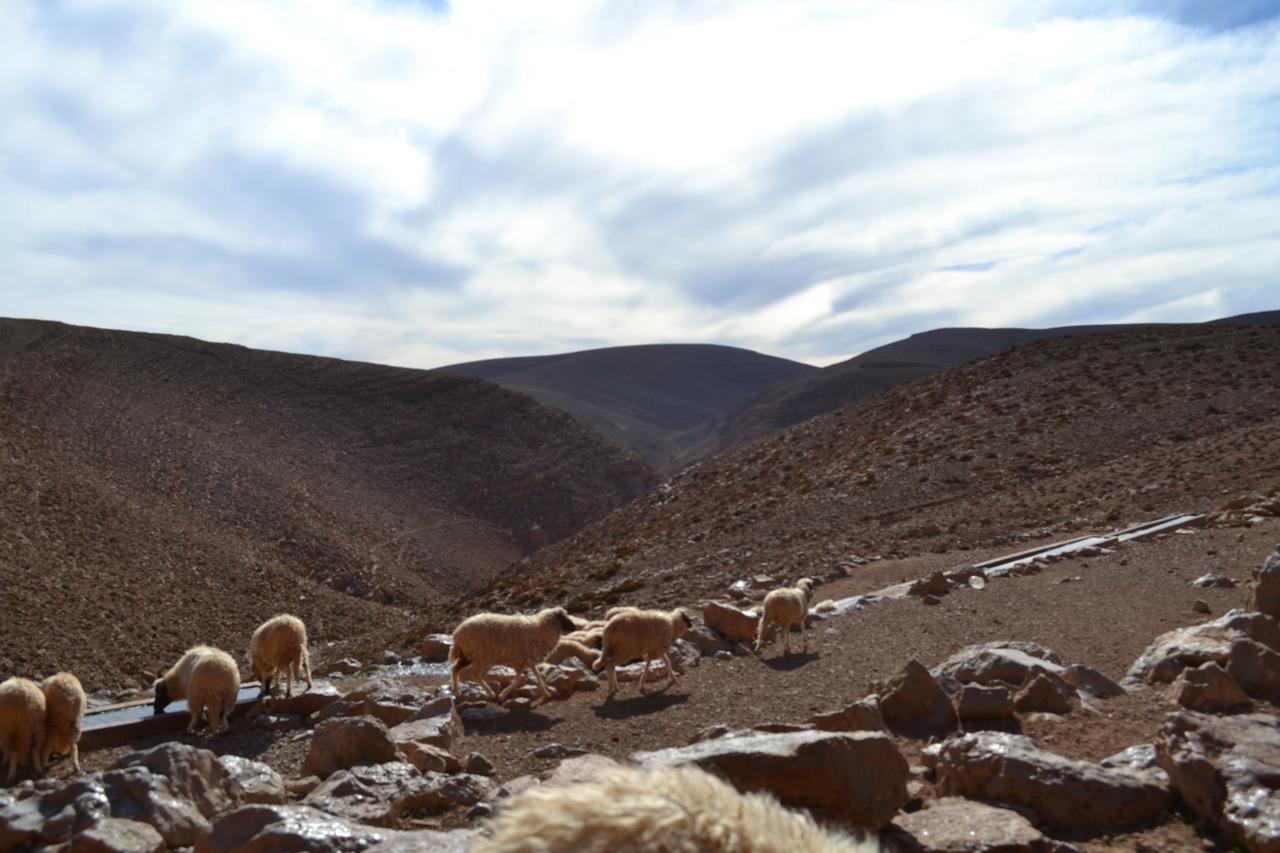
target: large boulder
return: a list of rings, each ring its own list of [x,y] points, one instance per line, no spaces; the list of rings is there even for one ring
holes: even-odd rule
[[[1250,697],[1280,705],[1280,653],[1250,639],[1238,639],[1232,643],[1229,651],[1226,669],[1231,677]]]
[[[1060,660],[1051,650],[1038,644],[1019,641],[997,641],[967,647],[954,654],[931,671],[937,679],[951,678],[963,684],[974,683],[985,685],[997,682],[1019,687],[1038,671],[1060,676],[1064,670]]]
[[[452,636],[448,634],[429,634],[419,642],[417,648],[422,657],[429,662],[447,662],[453,643]]]
[[[336,853],[340,851],[363,851],[385,842],[395,841],[412,834],[371,826],[334,816],[307,805],[250,805],[224,815],[215,822],[210,832],[202,836],[195,845],[195,853],[220,853],[231,850],[241,853],[276,853],[280,851],[312,851],[316,853]]]
[[[758,624],[758,614],[753,611],[746,611],[725,603],[717,602],[708,602],[703,609],[703,618],[706,625],[726,637],[745,643],[754,643]]]
[[[389,730],[389,737],[403,751],[411,744],[432,746],[451,752],[464,734],[463,723],[451,701],[446,711],[427,717],[404,722]]]
[[[1280,545],[1275,552],[1268,556],[1261,567],[1255,571],[1254,605],[1258,611],[1271,617],[1280,620]]]
[[[166,849],[164,841],[157,830],[145,823],[117,818],[106,817],[72,839],[67,848],[67,853],[157,853]]]
[[[1216,824],[1224,835],[1255,853],[1280,851],[1280,719],[1270,715],[1252,714],[1222,717],[1190,712],[1175,712],[1167,717],[1156,745],[1158,761],[1185,802],[1200,816]]]
[[[1113,828],[1140,825],[1161,818],[1171,806],[1168,792],[1145,774],[1125,769],[1108,769],[1092,763],[1070,759],[1042,750],[1028,737],[1006,733],[985,731],[962,735],[945,741],[937,752],[935,768],[940,793],[981,799],[1031,810],[1038,825],[1083,828]]]
[[[359,717],[342,717],[325,721],[316,727],[302,770],[302,775],[315,775],[323,780],[335,771],[360,765],[384,763],[397,760],[397,748],[384,724],[376,718],[363,716]]]
[[[1074,664],[1065,668],[1061,673],[1062,679],[1078,691],[1100,699],[1110,698],[1122,695],[1126,692],[1124,688],[1094,668],[1081,664]]]
[[[294,696],[287,698],[280,696],[272,697],[269,702],[254,707],[259,712],[268,710],[273,715],[294,715],[305,717],[316,713],[341,699],[342,695],[335,686],[326,680],[317,679],[313,683],[312,687],[303,692],[295,688]]]
[[[1055,846],[1023,816],[1014,811],[958,797],[943,797],[929,802],[923,810],[896,816],[894,823],[911,837],[911,842],[902,847],[921,853],[970,853],[974,851],[997,851],[1001,853],[1047,853]]]
[[[913,660],[908,662],[902,671],[878,687],[881,711],[886,722],[891,726],[908,729],[953,730],[957,722],[957,714],[949,696],[925,667]]]
[[[1192,710],[1211,713],[1226,713],[1248,709],[1250,705],[1249,697],[1224,669],[1218,663],[1210,662],[1195,668],[1185,668],[1174,682],[1176,700],[1182,707]]]
[[[997,685],[985,686],[978,684],[965,684],[954,696],[956,711],[961,721],[996,721],[1012,717],[1015,712],[1015,704],[1012,692],[1008,687]]]
[[[122,769],[134,766],[145,767],[154,774],[167,778],[172,789],[179,797],[195,805],[205,817],[211,817],[247,804],[258,803],[286,803],[289,799],[283,779],[275,770],[263,763],[232,755],[219,756],[211,751],[176,742],[168,742],[146,750],[127,754],[112,764],[110,769]]]
[[[1239,639],[1251,639],[1273,650],[1280,650],[1280,627],[1274,619],[1261,613],[1233,610],[1218,619],[1195,626],[1176,629],[1160,636],[1137,658],[1125,677],[1127,683],[1170,683],[1186,667],[1197,667],[1208,662],[1226,663],[1232,643]]]
[[[907,800],[908,763],[892,739],[885,734],[868,732],[838,733],[803,731],[787,733],[728,736],[683,747],[632,754],[632,760],[644,767],[694,764],[723,778],[742,791],[766,791],[787,805],[814,809],[833,818],[856,826],[878,829],[887,825]]]
[[[459,805],[470,806],[493,795],[497,789],[494,783],[485,777],[466,774],[449,775],[435,772],[422,773],[404,761],[360,766],[335,772],[305,797],[304,803],[336,816],[378,826],[395,826],[406,818],[434,814]]]
[[[1074,689],[1061,678],[1056,679],[1042,671],[1034,674],[1027,683],[1020,688],[1014,698],[1014,703],[1017,711],[1022,713],[1037,712],[1047,712],[1055,714],[1065,714],[1070,711],[1075,694]]]

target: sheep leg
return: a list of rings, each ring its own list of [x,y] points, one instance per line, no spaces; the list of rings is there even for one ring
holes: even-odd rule
[[[544,701],[549,700],[551,697],[550,692],[537,664],[535,664],[532,668],[537,682],[541,690],[541,696]]]
[[[304,648],[302,655],[302,660],[307,686],[307,691],[311,690],[313,685],[312,676],[309,660],[309,652]]]
[[[644,684],[649,671],[650,663],[651,665],[652,658],[646,655],[644,662],[644,665],[639,682],[639,690],[642,695],[644,692]]]
[[[755,652],[759,655],[766,629],[766,621],[762,614],[758,624],[757,634],[755,644]]]
[[[292,692],[292,685],[294,677],[294,665],[290,665],[286,667],[285,677],[286,683],[286,699],[291,698]]]
[[[81,734],[78,729],[72,732],[72,738],[70,748],[70,756],[75,772],[80,773],[81,769],[78,757],[78,740]]]
[[[190,720],[187,729],[187,734],[193,734],[198,723],[201,710],[198,706],[193,705],[190,709]]]
[[[668,678],[668,687],[678,679],[679,675],[675,670],[670,655],[670,651],[669,651],[663,655],[663,660],[666,666]]]
[[[209,735],[215,735],[219,733],[222,727],[221,710],[220,706],[210,703],[207,708],[207,720],[208,726],[207,730]]]
[[[805,617],[802,617],[800,624],[802,639],[803,651],[807,653],[807,629]]]
[[[9,783],[13,782],[16,777],[20,752],[18,739],[16,736],[9,742],[9,765],[6,780]]]
[[[606,664],[609,687],[608,697],[612,697],[618,692],[618,683],[616,675],[616,663],[611,660]]]
[[[515,677],[512,681],[497,697],[499,703],[504,702],[513,691],[523,684],[524,680],[524,669],[518,669]]]
[[[789,642],[789,636],[791,632],[792,625],[789,622],[782,625],[782,630],[784,645],[784,654],[790,655]]]

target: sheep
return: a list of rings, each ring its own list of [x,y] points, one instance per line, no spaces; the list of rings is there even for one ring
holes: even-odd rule
[[[612,697],[618,690],[616,667],[634,658],[643,657],[646,664],[640,678],[639,688],[642,693],[650,662],[660,656],[666,665],[669,686],[678,677],[665,654],[672,644],[692,626],[692,618],[681,607],[669,612],[641,610],[630,608],[617,613],[610,619],[604,630],[601,656],[593,666],[596,672],[606,668],[610,687],[608,696]]]
[[[873,853],[881,848],[875,841],[859,841],[841,833],[819,827],[807,813],[790,810],[765,793],[741,793],[725,781],[697,767],[621,768],[607,771],[591,781],[568,785],[531,787],[507,801],[488,823],[492,836],[479,835],[472,843],[471,853],[539,853],[568,849],[585,853],[633,853],[658,849],[670,853],[770,853],[787,850],[796,853]]]
[[[544,700],[549,698],[549,692],[536,664],[544,660],[557,644],[562,634],[574,631],[576,626],[562,606],[543,610],[531,616],[480,613],[467,618],[455,629],[449,659],[452,664],[451,685],[455,697],[459,692],[459,683],[464,672],[475,669],[477,680],[491,700],[502,702],[523,683],[526,669],[532,669]],[[488,669],[497,665],[507,665],[516,669],[516,677],[500,694],[496,694],[485,679]]]
[[[563,635],[547,657],[544,662],[551,664],[558,664],[570,657],[576,657],[588,666],[592,666],[599,659],[600,651],[569,638],[573,635]]]
[[[272,694],[275,678],[283,670],[286,680],[286,698],[291,698],[293,678],[301,679],[304,671],[308,690],[313,687],[307,644],[306,626],[301,619],[289,614],[279,614],[261,624],[253,633],[248,655],[254,677],[258,679],[262,686],[261,698],[269,698]]]
[[[758,654],[771,624],[777,624],[782,630],[784,654],[789,654],[789,635],[792,625],[799,624],[802,636],[803,649],[807,652],[807,641],[806,620],[810,602],[813,596],[814,581],[810,578],[803,578],[794,587],[772,590],[764,599],[756,637],[755,650]]]
[[[12,782],[16,777],[18,767],[25,763],[32,763],[39,774],[44,772],[44,746],[46,735],[46,702],[44,693],[33,681],[19,677],[11,677],[0,684],[0,751],[8,757],[7,781]]]
[[[51,755],[55,752],[63,756],[69,756],[75,771],[79,774],[81,770],[78,758],[78,741],[81,734],[86,703],[85,691],[76,676],[68,672],[61,672],[45,679],[41,685],[46,705],[46,732],[41,759],[47,767]]]
[[[603,632],[603,626],[600,627],[580,630],[568,633],[562,636],[562,641],[566,640],[579,643],[585,646],[592,648],[598,649],[602,646]]]
[[[228,653],[213,647],[200,645],[188,649],[176,664],[154,683],[155,692],[154,713],[159,715],[171,701],[186,699],[190,712],[187,734],[195,732],[202,711],[206,713],[208,733],[216,734],[230,727],[229,717],[234,708],[240,685],[239,669],[235,661]]]

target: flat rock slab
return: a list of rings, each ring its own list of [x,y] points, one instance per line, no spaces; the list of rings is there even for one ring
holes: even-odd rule
[[[382,843],[401,840],[402,836],[414,834],[375,827],[333,816],[308,805],[254,805],[241,808],[218,819],[210,832],[200,838],[195,845],[195,853],[221,853],[232,849],[241,853],[276,853],[280,851],[313,851],[317,853],[366,850]]]
[[[935,678],[952,678],[963,684],[975,683],[985,685],[997,682],[1019,687],[1038,670],[1061,676],[1064,669],[1056,654],[1047,648],[1038,644],[1018,641],[999,641],[966,647],[950,657],[931,671]]]
[[[703,607],[703,619],[707,626],[734,640],[754,644],[758,623],[758,615],[753,611],[746,611],[729,604],[718,602],[710,602]]]
[[[378,826],[393,826],[405,818],[435,814],[457,805],[470,806],[496,793],[495,783],[485,777],[466,774],[421,773],[413,765],[403,762],[391,762],[385,764],[362,766],[336,772],[306,796],[304,803],[336,816]]]
[[[1014,811],[958,797],[944,797],[930,802],[927,807],[917,812],[899,815],[893,822],[915,840],[914,849],[923,853],[972,853],[976,851],[998,851],[1002,853],[1043,853],[1052,849],[1051,843],[1026,818]]]
[[[1264,713],[1221,717],[1191,712],[1175,712],[1167,717],[1156,746],[1158,762],[1188,805],[1199,815],[1217,824],[1224,835],[1252,851],[1280,852],[1280,719]]]
[[[743,791],[769,792],[784,804],[814,809],[855,826],[877,829],[887,826],[907,800],[908,763],[890,736],[874,732],[835,733],[816,731],[732,736],[701,742],[685,747],[634,753],[631,760],[644,767],[693,764],[719,776]]]
[[[1168,792],[1145,774],[1121,768],[1111,769],[1087,762],[1069,759],[1041,749],[1028,737],[998,732],[976,732],[953,738],[940,745],[935,766],[940,792],[1027,808],[1037,816],[1037,825],[1082,828],[1118,828],[1145,824],[1161,818],[1171,806]]]
[[[464,733],[462,719],[456,711],[451,708],[447,712],[431,717],[404,722],[390,729],[389,734],[392,741],[401,746],[410,743],[433,746],[450,752],[460,740]]]
[[[1139,683],[1170,683],[1186,668],[1213,662],[1226,665],[1232,643],[1241,638],[1251,639],[1273,650],[1280,650],[1280,628],[1275,620],[1260,613],[1233,610],[1218,619],[1195,626],[1176,629],[1159,636],[1135,661],[1125,677],[1125,681]]]

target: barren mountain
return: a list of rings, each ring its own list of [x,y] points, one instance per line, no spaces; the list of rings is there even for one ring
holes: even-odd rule
[[[187,338],[97,330],[36,321],[0,320],[0,583],[5,601],[0,628],[0,673],[49,673],[68,666],[99,687],[127,683],[202,640],[240,651],[257,620],[286,608],[304,617],[321,644],[435,611],[440,601],[475,589],[512,561],[575,530],[641,493],[654,483],[653,470],[563,413],[481,380],[200,342]]]
[[[680,602],[721,592],[732,579],[760,573],[781,577],[837,573],[856,564],[858,556],[952,552],[959,563],[968,549],[1008,543],[1017,537],[1096,527],[1175,511],[1211,508],[1224,495],[1260,490],[1280,482],[1280,334],[1276,327],[1167,326],[1112,333],[1069,336],[1022,345],[857,402],[687,469],[654,492],[536,557],[522,577],[501,578],[477,604],[558,601],[581,611],[598,611],[618,601]]]
[[[817,367],[732,347],[688,344],[615,347],[560,355],[489,360],[448,366],[440,371],[486,379],[527,394],[544,403],[567,411],[662,469],[669,469],[688,456],[687,444],[699,434],[690,432],[711,418],[734,407],[767,386],[817,372]]]

